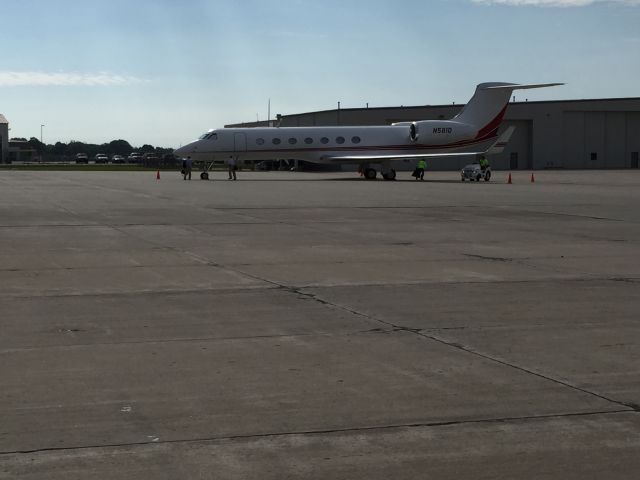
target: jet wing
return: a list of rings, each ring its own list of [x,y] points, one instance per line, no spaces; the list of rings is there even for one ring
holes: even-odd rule
[[[479,151],[477,152],[466,152],[444,153],[434,153],[412,154],[388,155],[357,155],[331,156],[323,157],[323,160],[330,161],[362,161],[385,160],[419,158],[442,157],[451,157],[466,156],[487,153],[483,151]]]

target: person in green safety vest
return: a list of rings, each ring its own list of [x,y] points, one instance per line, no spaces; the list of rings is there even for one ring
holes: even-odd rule
[[[424,181],[424,172],[426,168],[426,162],[424,159],[420,159],[418,162],[415,173],[415,176],[416,180],[420,179],[418,180]]]
[[[481,169],[483,172],[489,167],[489,163],[485,156],[483,154],[480,158],[479,162]]]

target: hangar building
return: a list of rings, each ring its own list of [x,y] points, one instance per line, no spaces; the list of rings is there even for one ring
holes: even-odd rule
[[[515,102],[509,104],[502,127],[502,131],[511,125],[516,126],[516,131],[504,152],[489,158],[494,169],[528,169],[562,168],[571,169],[613,169],[638,168],[640,147],[640,98],[612,98],[607,99],[551,101]],[[339,109],[279,116],[279,126],[385,125],[397,122],[436,119],[450,119],[458,113],[464,105],[453,105]],[[430,170],[451,170],[460,168],[470,161],[464,158],[434,158],[428,162]],[[266,126],[266,122],[258,123],[230,125],[228,127],[255,126]]]

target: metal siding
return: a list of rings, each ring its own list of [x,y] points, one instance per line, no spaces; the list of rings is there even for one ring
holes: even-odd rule
[[[603,160],[605,168],[623,168],[626,166],[625,157],[626,144],[625,140],[626,134],[626,116],[624,112],[606,112],[606,135],[605,156]]]
[[[518,153],[518,170],[526,169],[531,160],[530,152],[531,136],[531,121],[523,120],[508,120],[503,122],[500,133],[510,126],[515,126],[516,129],[512,137],[502,153],[494,156],[490,160],[492,169],[501,170],[510,170],[510,165],[511,153]]]
[[[604,162],[606,141],[605,137],[606,129],[606,116],[605,112],[595,112],[591,111],[585,113],[585,146],[586,168],[603,168],[605,164]],[[597,159],[592,161],[591,157],[592,152],[597,154]]]
[[[585,160],[585,140],[584,136],[585,130],[585,122],[584,113],[580,112],[565,112],[563,118],[564,163],[560,166],[567,168],[585,168],[587,162]]]
[[[627,120],[626,125],[627,130],[626,133],[626,159],[625,166],[631,166],[631,156],[633,152],[640,152],[640,112],[627,112],[626,117]]]

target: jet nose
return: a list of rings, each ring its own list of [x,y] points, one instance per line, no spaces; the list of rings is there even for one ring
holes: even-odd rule
[[[185,153],[185,147],[181,147],[179,148],[174,150],[174,155],[178,157],[183,157]]]
[[[191,143],[174,150],[174,155],[181,157],[187,156],[196,153],[198,149],[196,144],[195,143]]]

